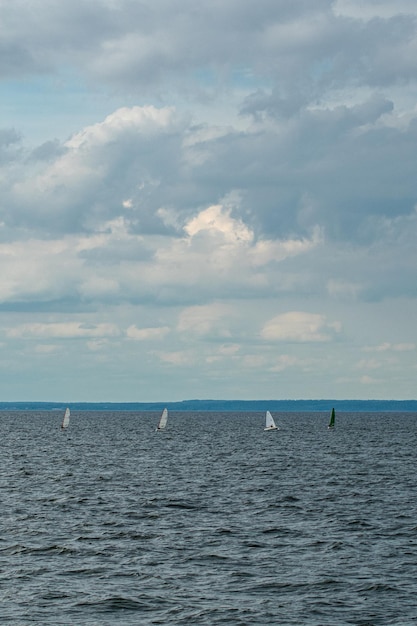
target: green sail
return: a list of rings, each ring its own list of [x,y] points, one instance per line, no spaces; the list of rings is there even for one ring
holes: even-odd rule
[[[332,408],[330,420],[328,427],[329,428],[334,428],[335,424],[335,412],[334,408]]]

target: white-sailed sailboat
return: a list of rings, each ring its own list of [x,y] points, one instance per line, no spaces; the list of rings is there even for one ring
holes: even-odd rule
[[[266,413],[266,422],[264,430],[266,431],[269,430],[277,430],[278,428],[276,425],[274,420],[270,412],[268,410]]]
[[[65,411],[65,412],[61,426],[62,429],[64,429],[68,427],[69,426],[70,416],[70,409],[67,407]]]
[[[162,430],[166,427],[168,416],[168,412],[167,408],[164,408],[164,409],[159,420],[158,426],[157,426],[156,430]]]

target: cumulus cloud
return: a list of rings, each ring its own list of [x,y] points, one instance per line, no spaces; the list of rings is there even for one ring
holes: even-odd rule
[[[5,163],[14,162],[21,157],[22,151],[22,145],[21,141],[22,139],[19,133],[14,129],[0,129],[0,166]]]
[[[64,145],[62,150],[55,149],[55,157],[22,171],[20,177],[13,180],[8,195],[9,209],[3,208],[6,224],[21,226],[46,232],[91,232],[100,229],[108,220],[114,220],[117,215],[128,215],[132,228],[159,230],[162,224],[155,213],[159,205],[143,203],[154,193],[158,196],[159,179],[163,176],[164,166],[170,159],[172,169],[178,167],[175,155],[181,151],[182,132],[180,122],[176,119],[172,108],[137,107],[119,109],[107,117],[104,121],[87,127],[70,138]],[[129,201],[126,205],[126,195]]]
[[[360,369],[373,370],[381,368],[383,364],[380,360],[374,359],[369,359],[365,360],[362,360],[357,363],[357,368]],[[386,362],[384,362],[385,366]]]
[[[97,324],[88,326],[78,322],[68,322],[66,323],[31,323],[19,325],[9,329],[6,335],[11,338],[58,338],[62,339],[83,338],[110,336],[118,336],[119,330],[114,324],[108,323]]]
[[[324,0],[308,3],[304,0],[274,2],[264,0],[261,10],[249,0],[197,4],[191,0],[133,3],[128,0],[121,0],[117,3],[99,0],[92,6],[78,0],[70,4],[32,1],[32,11],[28,10],[23,0],[18,0],[2,11],[3,50],[0,72],[4,76],[52,72],[61,64],[82,68],[94,80],[147,93],[164,83],[172,90],[176,88],[188,93],[213,92],[234,82],[243,82],[245,75],[258,74],[266,80],[273,80],[282,100],[289,99],[294,103],[296,93],[303,99],[315,97],[338,82],[356,84],[373,75],[378,76],[383,65],[392,57],[392,65],[396,64],[398,77],[410,75],[411,66],[406,54],[412,52],[413,25],[405,12],[416,13],[410,2],[398,3],[387,12],[387,3],[331,2]],[[390,54],[383,55],[383,45]],[[197,86],[190,86],[190,77]]]
[[[362,349],[368,352],[387,352],[391,351],[396,352],[407,352],[416,350],[416,343],[403,343],[393,344],[389,342],[385,342],[376,346],[366,346]]]
[[[295,311],[290,312],[278,315],[268,321],[261,330],[261,337],[265,340],[269,341],[310,342],[327,342],[331,340],[336,333],[340,332],[341,328],[339,322],[328,323],[324,315]]]
[[[35,349],[37,353],[43,354],[47,354],[47,355],[58,351],[60,346],[48,344],[38,344]]]
[[[220,234],[226,243],[236,244],[240,242],[251,242],[253,235],[247,227],[243,224],[241,220],[235,220],[231,218],[230,211],[220,205],[216,205],[208,208],[202,211],[195,217],[189,220],[184,229],[190,237],[195,237],[198,233],[207,232],[216,233]]]
[[[164,338],[170,331],[169,327],[166,326],[162,327],[138,328],[134,325],[132,325],[127,328],[126,333],[127,337],[131,339],[142,341],[151,340],[160,340]]]
[[[360,383],[363,385],[373,385],[380,382],[380,380],[375,378],[368,375],[363,375],[360,379]]]
[[[189,307],[183,310],[180,315],[178,320],[177,329],[180,333],[186,333],[187,335],[208,336],[215,336],[226,337],[230,335],[229,326],[230,318],[233,313],[230,306],[220,303],[213,303],[213,304]]]
[[[391,358],[409,367],[416,344],[414,327],[417,254],[417,192],[415,170],[417,159],[417,11],[412,0],[336,0],[265,0],[258,5],[249,0],[204,3],[191,0],[68,2],[17,1],[2,5],[0,75],[4,87],[0,144],[0,306],[4,315],[20,312],[21,321],[2,317],[0,328],[8,347],[26,342],[32,358],[55,357],[53,346],[81,338],[86,361],[113,362],[116,342],[123,346],[120,358],[133,372],[138,341],[152,363],[186,368],[197,363],[225,386],[224,363],[245,364],[245,371],[265,370],[272,388],[281,374],[325,367],[332,353],[335,370],[340,356],[332,351],[335,340],[349,342],[345,366],[335,376],[349,393],[359,367],[383,373]],[[291,351],[279,352],[283,342],[291,343]],[[395,392],[406,387],[399,375]],[[397,333],[389,334],[395,316]],[[308,342],[309,358],[303,353],[303,344]]]
[[[310,367],[312,363],[312,359],[301,359],[293,355],[284,354],[278,356],[273,364],[269,369],[273,372],[280,372],[294,367],[301,368],[306,368]]]
[[[190,365],[195,361],[195,357],[192,352],[180,351],[166,351],[162,352],[155,352],[155,353],[161,361],[170,365],[175,365],[179,366]]]

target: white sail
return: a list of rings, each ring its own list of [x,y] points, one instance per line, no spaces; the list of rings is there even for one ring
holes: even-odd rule
[[[62,428],[66,428],[69,426],[70,414],[70,409],[67,407],[65,412],[61,427]]]
[[[157,430],[161,430],[165,428],[167,422],[168,416],[168,412],[167,408],[164,408],[157,427]]]
[[[278,429],[270,412],[268,410],[266,413],[266,422],[264,430],[273,430]]]

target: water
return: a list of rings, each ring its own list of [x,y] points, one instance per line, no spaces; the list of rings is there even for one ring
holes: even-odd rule
[[[328,413],[274,413],[280,431],[263,432],[264,414],[171,413],[166,432],[155,433],[158,413],[73,412],[68,431],[60,431],[60,412],[1,412],[0,527],[0,622],[9,625],[127,626],[134,625],[315,625],[417,625],[417,502],[415,480],[417,437],[416,413],[382,414],[338,413],[335,431],[327,431]]]

